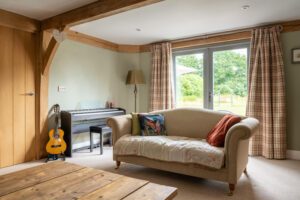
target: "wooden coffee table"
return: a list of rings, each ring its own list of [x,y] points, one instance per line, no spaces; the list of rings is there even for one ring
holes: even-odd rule
[[[143,180],[128,177],[100,170],[85,167],[61,161],[56,161],[47,164],[0,176],[0,200],[25,200],[46,199],[44,200],[59,199],[66,200],[71,199],[90,200],[94,199],[109,200],[118,200],[122,199],[129,200],[141,200],[145,199],[149,200],[153,199],[158,200],[173,199],[177,192],[177,188],[156,184]]]

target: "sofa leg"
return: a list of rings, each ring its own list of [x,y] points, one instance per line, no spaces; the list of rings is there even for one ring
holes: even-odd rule
[[[244,172],[247,176],[247,168],[246,169],[245,167]]]
[[[121,164],[121,162],[120,161],[116,161],[116,168],[114,169],[119,169],[119,168]]]
[[[229,191],[228,196],[232,196],[235,189],[235,184],[230,184],[229,182]]]

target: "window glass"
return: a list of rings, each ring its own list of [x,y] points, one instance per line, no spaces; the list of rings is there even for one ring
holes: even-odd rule
[[[223,110],[230,111],[237,114],[245,115],[246,106],[247,98],[247,48],[243,48],[239,49],[234,49],[230,50],[218,51],[213,52],[213,100],[214,98],[213,104],[214,110]]]
[[[176,103],[177,107],[199,107],[203,108],[203,102],[204,104],[203,97],[204,97],[203,90],[203,53],[197,54],[192,54],[176,56]]]

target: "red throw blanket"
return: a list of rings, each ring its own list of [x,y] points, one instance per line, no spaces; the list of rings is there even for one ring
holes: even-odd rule
[[[206,140],[207,138],[207,141],[210,145],[218,147],[223,147],[224,145],[226,135],[228,131],[232,126],[241,121],[241,117],[236,116],[232,115],[225,115],[212,129],[208,134]]]

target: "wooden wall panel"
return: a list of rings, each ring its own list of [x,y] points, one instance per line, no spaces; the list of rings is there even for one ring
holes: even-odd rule
[[[49,140],[48,131],[48,91],[49,77],[49,73],[40,76],[40,122],[39,138],[38,150],[39,158],[45,157],[47,156],[46,149],[45,150],[46,145]]]
[[[0,60],[0,94],[0,167],[4,167],[9,166],[13,164],[13,111],[12,113],[13,107],[13,82],[12,84],[13,76],[12,64],[13,58],[13,30],[8,28],[2,27],[0,26]]]
[[[38,59],[41,64],[38,66],[41,66],[38,70],[39,102],[39,132],[37,138],[38,142],[37,147],[37,151],[38,155],[37,155],[39,159],[47,156],[47,153],[45,148],[48,141],[49,141],[48,130],[48,97],[49,75],[49,69],[42,69],[44,68],[43,61],[52,38],[52,34],[46,31],[42,31],[40,37],[40,41],[41,43],[39,47],[40,47],[39,57]]]
[[[28,96],[27,94],[25,101],[26,102],[25,109],[26,116],[25,117],[25,121],[26,127],[25,131],[26,139],[26,149],[25,160],[28,161],[34,160],[36,157],[36,131],[35,133],[36,128],[36,124],[35,103],[35,96]],[[26,93],[28,93],[32,92],[36,94],[35,86],[36,58],[36,46],[35,44],[37,39],[35,34],[27,34],[26,39],[26,46],[28,50],[28,53],[26,57],[26,72],[25,76],[26,82],[25,89]]]
[[[26,141],[25,134],[25,79],[26,67],[25,69],[26,49],[25,48],[26,32],[14,30],[14,35],[13,56],[14,54],[13,63],[13,117],[14,149],[14,164],[17,164],[25,162],[25,139]]]

